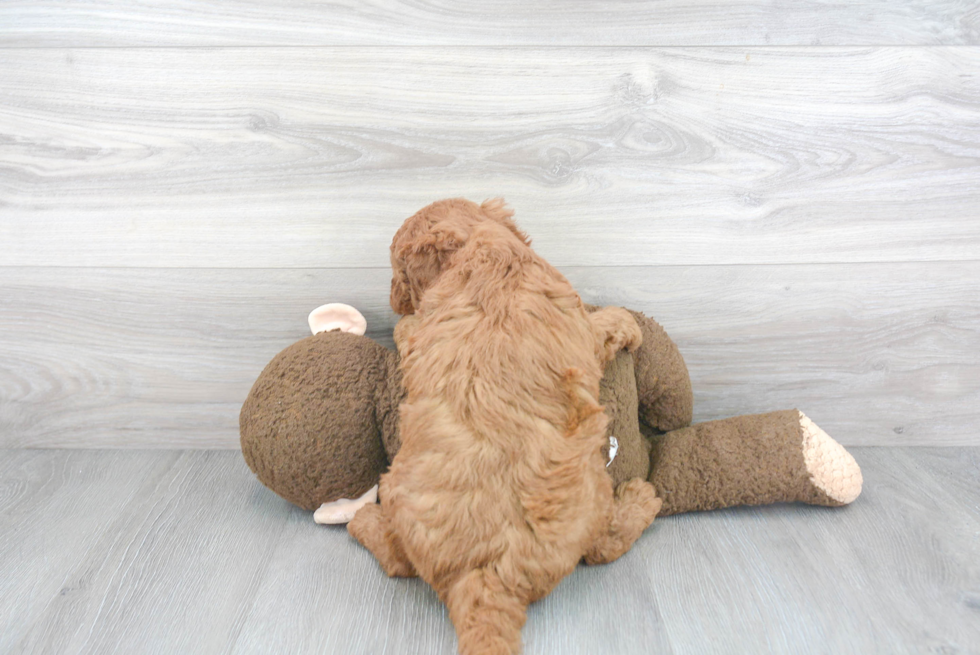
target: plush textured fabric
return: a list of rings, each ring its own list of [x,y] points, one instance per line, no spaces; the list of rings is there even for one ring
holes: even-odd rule
[[[742,505],[757,505],[778,502],[802,501],[811,504],[834,506],[843,505],[814,486],[804,461],[802,427],[797,409],[737,417],[694,425],[659,436],[644,426],[644,431],[655,442],[651,453],[651,481],[664,502],[661,515]]]
[[[369,339],[343,332],[325,332],[299,341],[279,353],[258,377],[241,411],[240,426],[242,452],[250,468],[265,485],[290,502],[309,510],[317,508],[322,502],[342,497],[355,498],[376,484],[387,463],[384,446],[380,437],[382,426],[397,440],[397,400],[388,389],[391,381],[397,389],[395,354]]]
[[[376,392],[376,412],[378,428],[381,432],[381,437],[387,457],[386,465],[400,448],[399,407],[404,399],[406,394],[402,384],[402,375],[399,365],[399,357],[397,353],[384,348],[384,367],[386,374]]]
[[[397,354],[366,338],[336,331],[305,338],[280,352],[258,377],[240,413],[241,449],[250,468],[263,483],[285,499],[307,510],[340,498],[355,498],[374,485],[400,448],[398,407],[404,398]],[[600,387],[600,401],[609,416],[609,432],[620,442],[617,457],[607,469],[615,486],[636,477],[647,479],[650,467],[650,441],[640,433],[636,362],[642,362],[647,373],[680,386],[672,390],[657,382],[645,383],[647,397],[664,398],[657,410],[649,411],[658,425],[670,425],[690,415],[691,395],[686,366],[667,334],[653,321],[636,313],[646,341],[633,356],[624,351],[607,365]],[[643,353],[650,346],[668,359],[660,365]],[[664,417],[656,413],[666,409]]]
[[[640,419],[651,427],[664,432],[690,425],[693,414],[693,394],[687,368],[677,346],[658,323],[639,312],[628,310],[640,326],[643,336],[643,345],[633,353],[640,414]]]
[[[242,451],[248,464],[264,484],[284,498],[307,510],[342,497],[355,498],[374,485],[398,449],[398,407],[404,395],[399,376],[397,355],[365,337],[336,332],[309,337],[289,347],[274,358],[258,378],[243,407],[240,419]],[[662,433],[637,418],[645,409],[638,404],[636,358],[621,352],[606,368],[600,387],[600,402],[606,407],[611,432],[620,442],[616,460],[606,469],[616,485],[634,477],[648,478],[664,501],[661,515],[733,506],[797,501],[830,506],[847,504],[861,491],[860,469],[847,452],[828,437],[807,450],[800,412],[793,410],[730,418]],[[835,499],[820,489],[813,475],[846,485],[849,491]],[[681,358],[661,375],[661,379],[688,379]],[[668,406],[689,408],[689,382]],[[657,342],[647,335],[640,352]],[[807,470],[805,456],[818,460]]]
[[[617,438],[619,446],[616,457],[606,469],[612,478],[614,487],[633,478],[646,479],[649,473],[650,463],[650,442],[640,433],[637,402],[636,382],[633,357],[627,351],[621,351],[616,358],[607,364],[600,385],[599,403],[604,406],[609,420],[608,433]]]

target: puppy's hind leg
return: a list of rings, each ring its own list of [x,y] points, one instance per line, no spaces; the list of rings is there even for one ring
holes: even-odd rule
[[[655,490],[651,484],[639,478],[635,478],[621,484],[616,490],[608,529],[603,532],[584,557],[587,564],[598,564],[612,562],[628,551],[639,536],[653,521],[662,506],[662,500],[655,495]]]
[[[511,655],[520,652],[521,645],[520,631],[526,621],[526,604],[511,590],[506,589],[497,575],[491,569],[474,569],[463,574],[450,588],[445,598],[458,638],[458,647],[460,655]]]
[[[635,319],[624,309],[620,307],[608,306],[589,314],[589,318],[596,336],[596,352],[602,362],[612,361],[619,351],[625,348],[632,352],[642,344],[642,333]]]
[[[405,554],[397,537],[392,530],[379,504],[370,504],[361,508],[347,525],[348,532],[376,557],[384,571],[391,577],[416,577],[417,573]]]

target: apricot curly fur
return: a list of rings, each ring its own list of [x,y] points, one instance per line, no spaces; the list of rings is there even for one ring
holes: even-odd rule
[[[615,495],[603,455],[607,417],[597,400],[604,363],[623,348],[635,349],[643,338],[634,318],[618,307],[589,314],[566,278],[533,251],[501,199],[477,205],[461,198],[433,203],[405,221],[390,246],[393,270],[391,304],[395,312],[417,316],[397,337],[403,350],[401,365],[407,397],[400,409],[402,446],[380,484],[381,505],[362,509],[349,525],[350,533],[375,554],[389,575],[420,575],[448,606],[463,655],[518,652],[528,604],[544,596],[584,558],[593,563],[611,561],[627,550],[661,507],[650,483],[637,479],[623,484]]]

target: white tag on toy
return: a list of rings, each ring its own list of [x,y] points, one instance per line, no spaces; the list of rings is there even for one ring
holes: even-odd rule
[[[608,456],[609,456],[609,460],[606,465],[607,467],[612,463],[616,456],[618,451],[619,445],[617,438],[611,435],[610,434],[609,440],[610,444]]]

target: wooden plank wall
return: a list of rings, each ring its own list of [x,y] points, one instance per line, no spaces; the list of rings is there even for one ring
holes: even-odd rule
[[[959,2],[680,2],[474,2],[202,3],[23,2],[0,4],[0,447],[236,447],[238,410],[255,376],[277,351],[306,334],[305,315],[322,302],[345,301],[365,311],[372,336],[390,344],[387,245],[402,219],[430,201],[444,196],[506,197],[540,252],[564,271],[589,302],[622,304],[656,317],[678,341],[692,371],[698,420],[797,406],[847,445],[980,445],[980,6]]]

